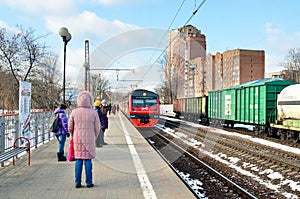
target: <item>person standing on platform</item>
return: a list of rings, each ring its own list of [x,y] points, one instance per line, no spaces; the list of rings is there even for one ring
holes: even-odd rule
[[[100,141],[102,145],[107,145],[107,144],[104,140],[104,134],[106,129],[108,129],[108,119],[107,115],[109,107],[108,106],[105,99],[104,98],[101,102],[102,118],[103,123],[103,127],[101,128],[101,132],[102,132],[104,133],[100,134]]]
[[[106,108],[109,115],[110,115],[111,111],[111,103],[107,105],[106,104]],[[105,104],[106,102],[104,98]]]
[[[77,98],[77,108],[73,110],[70,116],[68,128],[74,142],[74,154],[76,162],[75,163],[75,187],[80,189],[81,185],[83,163],[85,168],[86,184],[89,189],[94,186],[93,182],[92,171],[92,159],[96,157],[96,138],[98,137],[100,130],[100,121],[98,115],[93,108],[93,98],[91,94],[86,91],[82,91]]]
[[[101,108],[101,104],[100,100],[96,100],[94,104],[94,108],[96,111],[99,117],[101,128],[100,133],[96,140],[96,147],[101,147],[103,146],[104,138],[104,134],[103,136],[104,132],[103,133],[102,128],[104,128],[103,116]]]
[[[112,112],[115,116],[116,110],[116,105],[114,104],[111,109]]]
[[[55,132],[55,135],[57,139],[58,143],[58,148],[57,155],[58,161],[66,161],[66,157],[64,155],[64,149],[66,140],[67,139],[65,138],[70,136],[68,129],[68,120],[64,110],[68,107],[63,103],[60,103],[58,108],[55,109],[54,113],[57,117],[59,121],[60,126],[57,132]]]

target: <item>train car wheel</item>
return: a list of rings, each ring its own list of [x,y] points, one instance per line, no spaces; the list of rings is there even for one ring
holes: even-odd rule
[[[300,139],[299,134],[298,132],[294,132],[294,142],[296,143],[300,143]]]
[[[257,125],[255,125],[253,129],[253,131],[255,135],[259,135],[259,126]]]
[[[219,120],[217,125],[218,127],[222,127],[224,122],[223,122],[220,120]]]
[[[265,130],[267,137],[273,137],[274,136],[273,131],[273,129],[269,127],[266,127],[266,132]]]
[[[287,139],[287,135],[284,131],[280,130],[277,131],[279,131],[279,135],[281,140],[286,140]]]

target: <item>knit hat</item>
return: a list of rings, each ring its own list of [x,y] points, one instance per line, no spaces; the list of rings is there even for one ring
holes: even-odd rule
[[[94,102],[94,106],[100,106],[101,104],[102,103],[98,100],[97,100]]]
[[[106,105],[106,100],[104,99],[100,102],[104,105]]]

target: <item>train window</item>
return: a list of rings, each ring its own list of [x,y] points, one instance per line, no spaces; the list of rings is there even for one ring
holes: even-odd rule
[[[155,106],[157,103],[156,99],[133,99],[132,102],[132,106]]]
[[[133,99],[132,104],[134,106],[144,106],[144,104],[143,99]]]
[[[156,99],[146,99],[145,102],[145,106],[152,106],[156,105]]]

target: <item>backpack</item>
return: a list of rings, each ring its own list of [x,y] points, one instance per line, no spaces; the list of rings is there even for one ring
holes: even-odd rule
[[[50,127],[50,132],[54,132],[54,133],[58,132],[58,131],[61,127],[62,126],[61,123],[59,116],[58,118],[58,113],[57,113],[53,116],[51,117],[54,119],[51,126]]]

